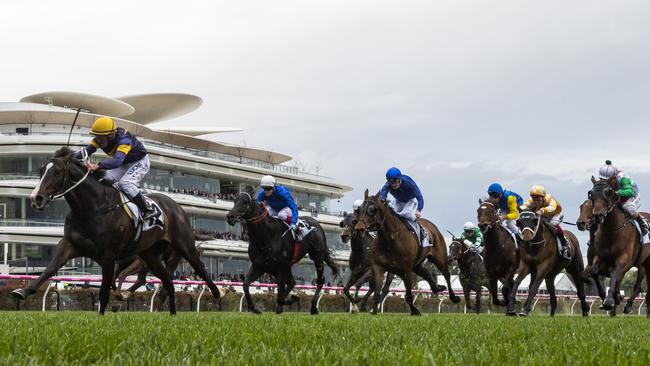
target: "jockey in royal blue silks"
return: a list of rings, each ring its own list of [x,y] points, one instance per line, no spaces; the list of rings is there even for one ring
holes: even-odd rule
[[[390,207],[400,216],[406,219],[417,234],[423,246],[430,245],[426,231],[417,223],[417,219],[419,219],[424,205],[424,201],[420,190],[414,180],[407,175],[403,175],[397,167],[391,167],[386,174],[386,182],[380,192],[380,198],[385,201],[389,192],[393,196],[394,200],[390,202]]]
[[[292,262],[295,263],[299,259],[301,251],[301,241],[311,230],[305,226],[299,227],[298,222],[298,209],[294,199],[288,189],[282,185],[276,184],[276,180],[273,176],[267,175],[262,178],[260,183],[261,189],[257,198],[257,202],[264,203],[269,213],[273,217],[278,218],[288,224],[296,240],[294,247],[293,258]]]
[[[139,189],[140,184],[150,169],[150,161],[146,150],[141,142],[127,130],[116,126],[112,118],[106,117],[100,117],[92,124],[91,133],[94,137],[85,148],[88,157],[101,148],[111,159],[103,161],[97,164],[88,161],[87,166],[90,171],[103,169],[107,171],[103,179],[115,183],[140,210],[142,219],[147,220],[157,214],[157,210],[152,207],[147,203]],[[78,151],[75,155],[79,160],[82,156],[82,152]]]

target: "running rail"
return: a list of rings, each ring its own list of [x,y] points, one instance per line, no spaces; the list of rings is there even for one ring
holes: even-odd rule
[[[47,279],[50,281],[42,299],[42,311],[46,310],[46,297],[49,293],[53,283],[64,282],[101,283],[101,276],[76,277],[72,276],[54,276]],[[206,286],[205,281],[185,280],[173,280],[174,285],[193,285],[202,286],[197,305],[197,312],[200,312],[200,302]],[[16,280],[31,281],[39,278],[39,276],[31,275],[0,275],[0,280]],[[224,287],[227,286],[236,287],[242,287],[244,282],[216,281],[215,285]],[[559,299],[572,299],[574,301],[571,307],[571,314],[574,314],[574,307],[578,300],[576,295],[555,295]],[[277,284],[261,283],[255,283],[250,285],[255,288],[266,288],[274,290],[277,288]],[[425,290],[413,289],[414,301],[423,294],[433,295],[432,290]],[[438,306],[438,312],[441,313],[441,308],[445,298],[448,298],[448,291],[442,291],[437,294],[440,299]],[[334,291],[338,293],[343,293],[343,287],[333,286],[323,286],[322,291]],[[312,285],[297,285],[293,288],[300,290],[316,290],[318,286]],[[586,296],[586,300],[591,302],[590,307],[590,311],[596,301],[601,299],[597,296]],[[405,289],[397,288],[391,288],[388,293],[399,294],[405,293]],[[150,311],[153,311],[153,306],[156,294],[158,293],[160,286],[157,287],[152,296],[150,306]],[[145,283],[159,285],[162,283],[159,279],[147,279]],[[536,299],[548,299],[551,297],[547,294],[537,294]],[[641,308],[645,305],[645,296],[639,296],[641,303],[638,311],[641,312]],[[243,304],[244,298],[243,294],[240,300],[239,312],[243,312]],[[384,312],[384,303],[388,297],[387,295],[380,305],[380,312]],[[133,283],[137,281],[128,277],[122,282],[127,283]],[[528,294],[518,294],[517,297],[525,299]],[[483,291],[481,296],[489,296],[489,291]],[[369,287],[361,287],[360,291],[368,291]],[[317,307],[323,297],[322,292],[317,303]],[[533,309],[537,303],[536,300]]]

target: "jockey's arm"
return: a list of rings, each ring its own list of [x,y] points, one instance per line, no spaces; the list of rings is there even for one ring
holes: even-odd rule
[[[96,152],[99,147],[99,146],[93,139],[87,146],[82,149],[86,150],[88,156],[90,156],[95,152]],[[74,154],[75,159],[80,159],[83,157],[81,149]]]
[[[126,156],[126,154],[125,153],[121,151],[117,151],[112,159],[100,162],[98,165],[99,169],[103,169],[107,170],[114,169],[122,165]]]
[[[530,198],[520,206],[520,210],[523,211],[529,210],[532,205],[533,207],[534,202],[532,198]]]
[[[557,211],[557,207],[558,205],[556,200],[555,199],[551,197],[548,202],[547,206],[542,209],[543,213],[548,214],[554,213]]]
[[[384,201],[387,199],[387,196],[389,192],[390,186],[390,185],[387,181],[383,186],[380,191],[380,199]]]
[[[263,190],[260,190],[260,191],[257,196],[257,200],[260,204],[261,203],[265,201],[265,195]]]
[[[517,200],[515,196],[513,195],[512,195],[508,197],[507,202],[508,212],[506,215],[506,219],[511,220],[517,219],[519,215]]]
[[[483,236],[480,230],[481,229],[476,228],[474,229],[475,235],[475,239],[476,237],[474,244],[477,247],[483,246]]]
[[[627,177],[623,177],[620,181],[620,189],[617,190],[617,193],[620,198],[629,198],[634,196],[634,189],[631,180]]]

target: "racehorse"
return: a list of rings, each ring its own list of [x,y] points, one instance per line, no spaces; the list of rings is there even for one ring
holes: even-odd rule
[[[644,267],[646,274],[647,290],[650,290],[650,260],[642,256],[640,232],[634,227],[634,219],[626,216],[618,205],[619,197],[615,190],[616,184],[616,176],[605,180],[597,180],[592,176],[593,187],[589,192],[589,198],[592,202],[593,207],[592,211],[594,223],[598,225],[598,229],[593,235],[592,243],[594,256],[592,265],[585,270],[586,274],[611,276],[609,289],[602,306],[609,311],[611,317],[616,315],[616,308],[621,299],[620,292],[621,281],[626,272],[633,266]],[[650,291],[646,292],[646,302],[650,302]],[[647,316],[650,317],[650,307],[648,307]]]
[[[519,249],[519,265],[507,308],[506,315],[516,315],[515,308],[517,290],[522,280],[530,273],[531,278],[526,301],[519,315],[527,316],[531,310],[532,302],[536,295],[541,284],[545,280],[551,306],[550,315],[554,317],[557,306],[557,299],[555,291],[555,277],[564,269],[569,276],[577,289],[577,294],[580,301],[583,316],[588,316],[590,310],[585,298],[585,286],[582,274],[584,267],[582,256],[578,241],[574,234],[568,231],[564,231],[572,254],[571,260],[567,261],[560,257],[555,230],[540,216],[530,211],[523,211],[516,222],[521,232],[522,243]]]
[[[402,279],[405,287],[405,299],[410,309],[411,315],[420,315],[419,310],[413,305],[412,284],[413,280],[412,273],[417,274],[428,282],[432,291],[436,293],[444,290],[445,286],[439,286],[433,273],[423,264],[426,259],[435,264],[442,273],[446,280],[449,288],[449,297],[455,304],[461,300],[454,294],[451,284],[447,258],[447,250],[443,236],[435,225],[426,219],[418,219],[419,224],[426,230],[433,245],[426,247],[421,247],[419,238],[409,229],[404,221],[385,203],[380,200],[379,192],[370,198],[366,189],[365,194],[365,201],[359,209],[360,215],[354,229],[368,231],[377,231],[377,240],[370,253],[371,270],[375,285],[381,284],[386,271],[392,272]],[[377,314],[378,307],[381,300],[381,293],[377,290],[374,295],[372,314]]]
[[[456,238],[452,238],[452,242],[449,247],[449,262],[457,261],[460,273],[459,278],[463,289],[466,309],[470,311],[474,310],[478,314],[480,313],[482,289],[484,287],[488,288],[488,279],[482,256],[473,248]],[[475,308],[472,308],[470,299],[471,291],[475,291],[476,301]]]
[[[344,217],[339,226],[344,229],[341,234],[341,240],[345,243],[350,243],[351,250],[349,260],[349,266],[351,274],[343,290],[344,294],[352,304],[352,312],[358,311],[358,293],[360,288],[364,283],[372,281],[372,277],[370,267],[370,252],[375,240],[372,234],[364,230],[359,231],[354,229],[358,220],[356,213],[344,213]],[[389,272],[384,285],[381,291],[381,300],[386,297],[390,289],[390,285],[394,279],[395,275]],[[365,311],[368,298],[374,293],[375,285],[371,283],[369,289],[363,297],[361,301],[361,311]],[[349,290],[353,286],[355,286],[355,296],[352,297]]]
[[[233,208],[227,214],[227,222],[232,225],[239,221],[245,223],[249,239],[248,255],[251,261],[251,266],[244,280],[243,287],[249,311],[257,314],[261,313],[255,306],[249,291],[250,284],[267,272],[276,278],[278,288],[276,313],[283,313],[283,305],[289,305],[298,300],[297,296],[292,296],[291,301],[286,299],[296,283],[291,272],[294,245],[295,241],[286,223],[276,218],[270,217],[268,210],[253,197],[255,191],[249,190],[238,195],[234,202]],[[299,258],[309,254],[309,258],[314,262],[317,274],[317,287],[311,302],[311,314],[318,314],[317,302],[325,280],[324,269],[325,262],[330,268],[335,278],[339,276],[339,269],[327,244],[324,231],[318,221],[310,217],[301,217],[301,219],[315,229],[303,238]],[[279,247],[279,251],[272,249]]]
[[[30,196],[32,207],[41,210],[51,201],[63,196],[71,209],[66,217],[63,238],[59,241],[55,255],[38,279],[30,283],[26,288],[14,290],[11,294],[23,300],[35,292],[40,286],[70,259],[78,257],[87,257],[92,259],[102,267],[102,279],[99,296],[100,303],[99,313],[104,314],[109,298],[111,286],[114,280],[114,268],[117,260],[138,255],[161,281],[170,298],[170,314],[175,314],[174,288],[171,277],[161,262],[161,256],[166,247],[170,247],[188,261],[200,277],[206,282],[215,298],[221,297],[218,288],[210,279],[194,245],[194,238],[189,219],[181,207],[169,197],[161,194],[148,195],[162,210],[165,222],[164,229],[158,226],[142,232],[135,243],[136,228],[131,219],[121,207],[119,193],[116,189],[100,182],[85,166],[83,162],[75,158],[72,150],[65,147],[60,149],[41,167],[40,180]]]
[[[588,266],[586,270],[594,281],[600,298],[604,300],[606,296],[605,290],[599,276],[598,272],[590,270],[593,262],[594,254],[593,238],[598,227],[594,222],[593,217],[593,204],[591,199],[587,199],[580,206],[579,216],[576,222],[577,228],[582,231],[589,230],[590,234],[590,240],[588,244],[587,254]],[[632,292],[626,302],[624,309],[625,314],[630,313],[633,305],[636,298],[642,290],[642,284],[646,272],[644,266],[637,266],[637,270],[635,283]],[[640,257],[642,262],[643,258],[648,258],[650,255],[650,245],[644,245],[641,249]],[[650,215],[644,212],[639,213],[650,220]],[[637,260],[637,263],[641,261]]]
[[[477,211],[478,225],[484,236],[484,262],[488,277],[489,289],[494,305],[501,306],[507,305],[510,300],[510,293],[514,283],[514,275],[518,265],[518,254],[515,239],[508,229],[502,226],[495,204],[489,201],[484,201],[480,200],[480,205]],[[498,293],[497,281],[502,281],[502,293],[504,301],[499,300]]]

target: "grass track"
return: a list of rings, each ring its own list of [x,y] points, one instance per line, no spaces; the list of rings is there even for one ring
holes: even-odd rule
[[[0,316],[0,364],[86,364],[90,363],[126,365],[229,364],[252,364],[267,365],[290,364],[306,365],[325,364],[464,364],[556,365],[573,364],[608,365],[650,365],[650,321],[643,317],[595,317],[587,318],[560,316],[553,318],[538,316],[526,318],[507,318],[501,315],[483,315],[437,314],[417,318],[399,314],[372,316],[367,315],[325,314],[315,317],[304,314],[289,313],[279,316],[268,314],[258,316],[234,313],[180,313],[174,318],[167,314],[133,313],[111,313],[101,318],[95,313],[74,312],[50,313],[24,312],[2,312]]]

